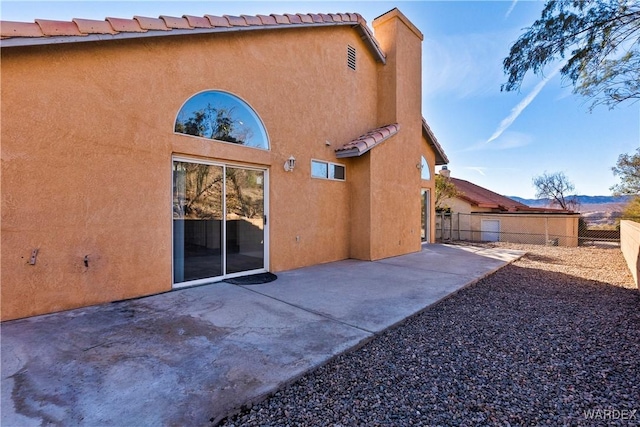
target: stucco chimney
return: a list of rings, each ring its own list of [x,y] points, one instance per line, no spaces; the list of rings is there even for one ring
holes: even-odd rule
[[[445,177],[448,178],[450,177],[450,171],[446,165],[444,166],[443,166],[439,172],[440,175]]]
[[[403,127],[403,133],[407,133],[407,126],[412,126],[414,121],[421,122],[422,96],[422,46],[423,34],[395,7],[390,11],[376,18],[372,22],[376,38],[386,56],[386,64],[379,68],[378,83],[378,124],[383,125],[390,123],[400,123]]]

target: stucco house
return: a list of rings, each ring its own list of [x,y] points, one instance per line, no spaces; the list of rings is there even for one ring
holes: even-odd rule
[[[151,294],[262,272],[275,272],[350,258],[373,260],[419,251],[422,243],[435,240],[434,167],[449,161],[421,114],[422,33],[397,8],[373,20],[373,31],[359,14],[301,14],[242,16],[196,16],[93,20],[0,22],[2,65],[2,235],[2,321]]]
[[[577,246],[580,213],[561,209],[532,207],[462,179],[451,177],[448,168],[439,172],[455,185],[458,196],[444,200],[451,211],[448,221],[443,218],[437,223],[441,230],[445,229],[443,234],[460,240],[477,241],[501,241],[515,243],[540,244],[548,244],[564,246]]]

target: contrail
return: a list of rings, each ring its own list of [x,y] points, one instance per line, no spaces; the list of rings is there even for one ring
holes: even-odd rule
[[[518,0],[513,0],[508,10],[505,15],[505,18],[508,18],[511,13],[514,9],[516,4],[517,4]]]
[[[557,66],[552,72],[536,85],[532,91],[519,103],[512,109],[510,114],[506,118],[502,120],[496,131],[493,134],[485,143],[488,143],[500,137],[505,130],[514,122],[523,111],[535,98],[543,88],[560,70],[561,66]]]

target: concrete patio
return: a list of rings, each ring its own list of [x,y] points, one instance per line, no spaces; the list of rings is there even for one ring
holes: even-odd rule
[[[243,406],[257,401],[339,354],[363,343],[382,331],[522,256],[520,251],[444,245],[424,245],[422,252],[373,262],[348,260],[279,273],[276,281],[267,284],[239,286],[221,282],[147,297],[1,323],[2,387],[0,424],[8,426],[34,426],[47,424],[101,426],[211,425]]]

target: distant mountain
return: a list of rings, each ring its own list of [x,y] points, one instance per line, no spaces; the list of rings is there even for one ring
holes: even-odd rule
[[[611,204],[626,204],[634,196],[621,196],[617,197],[611,196],[594,196],[578,195],[577,197],[581,205]],[[542,207],[549,206],[549,199],[527,199],[514,196],[508,196],[509,198],[532,207]]]

